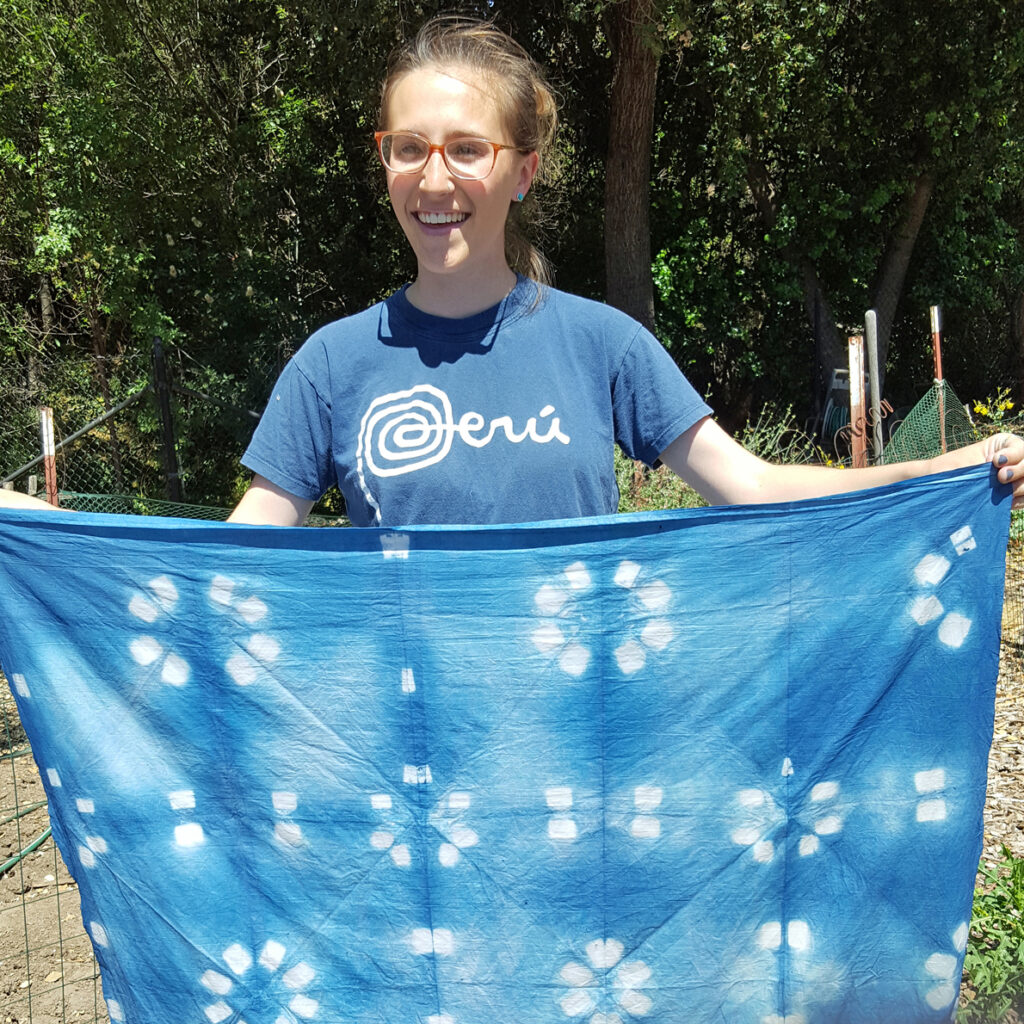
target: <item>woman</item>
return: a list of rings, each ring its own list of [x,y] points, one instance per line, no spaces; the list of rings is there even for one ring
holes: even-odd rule
[[[298,526],[327,487],[338,484],[355,525],[510,522],[615,512],[618,503],[611,458],[615,440],[633,457],[666,464],[713,503],[753,503],[808,498],[869,487],[991,460],[1001,481],[1015,484],[1015,503],[1024,502],[1024,441],[1004,434],[935,459],[838,473],[822,467],[772,465],[747,452],[713,422],[710,412],[652,336],[619,312],[548,288],[543,258],[519,236],[517,213],[549,158],[556,121],[554,98],[538,66],[515,42],[489,24],[444,17],[429,22],[397,58],[384,84],[377,140],[393,210],[417,258],[417,279],[383,303],[318,331],[285,369],[243,462],[257,473],[231,521]]]

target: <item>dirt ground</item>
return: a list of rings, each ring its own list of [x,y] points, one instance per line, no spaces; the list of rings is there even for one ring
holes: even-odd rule
[[[81,921],[77,891],[50,838],[0,877],[0,1024],[109,1024],[99,986],[98,968]],[[1024,857],[1024,559],[1019,552],[1008,563],[1000,672],[997,692],[994,738],[990,753],[983,856],[986,861],[996,861],[1004,844],[1017,856]],[[13,701],[0,674],[0,866],[42,836],[48,825],[42,785],[18,722]],[[1010,1015],[1005,1024],[1019,1024],[1023,1019]]]

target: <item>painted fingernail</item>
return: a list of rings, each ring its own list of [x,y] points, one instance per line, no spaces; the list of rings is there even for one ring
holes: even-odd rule
[[[1005,455],[999,455],[997,459],[997,465],[1002,466],[1006,464],[1009,458]]]
[[[1013,473],[1012,469],[1006,469],[1003,474],[1003,481],[1009,483],[1013,478]]]

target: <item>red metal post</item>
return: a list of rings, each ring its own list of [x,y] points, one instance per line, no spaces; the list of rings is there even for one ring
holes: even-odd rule
[[[55,445],[52,408],[41,406],[39,410],[40,418],[40,434],[44,468],[46,491],[46,500],[55,507],[59,507],[59,501],[57,485],[55,461]]]

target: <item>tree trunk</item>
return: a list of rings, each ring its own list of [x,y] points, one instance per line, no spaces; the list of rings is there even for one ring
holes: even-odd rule
[[[110,391],[107,363],[107,330],[100,311],[95,302],[90,299],[87,303],[87,316],[90,328],[98,382],[105,412],[109,412],[113,404]],[[107,422],[109,433],[109,449],[115,485],[119,493],[124,493],[125,489],[115,417],[111,417]]]
[[[1010,340],[1016,374],[1016,384],[1014,397],[1019,409],[1024,402],[1024,290],[1016,292],[1011,298],[1010,309]]]
[[[848,350],[844,339],[840,337],[830,305],[822,287],[813,262],[804,257],[799,264],[806,309],[814,340],[815,356],[812,382],[812,414],[816,418],[823,414],[833,369],[848,367]]]
[[[889,238],[873,291],[872,304],[877,313],[880,384],[884,391],[884,372],[892,326],[917,237],[929,204],[935,183],[933,173],[927,170],[919,175],[911,192],[904,202],[899,221]]]
[[[611,90],[609,147],[606,164],[605,205],[606,300],[653,330],[654,305],[649,216],[650,163],[658,57],[650,42],[654,28],[654,0],[619,0],[608,12],[608,32],[614,59],[614,72]]]

